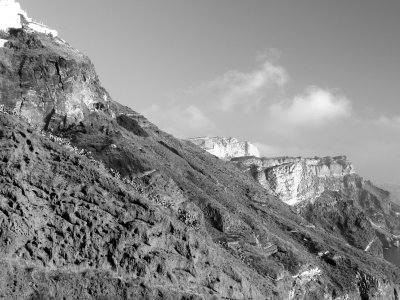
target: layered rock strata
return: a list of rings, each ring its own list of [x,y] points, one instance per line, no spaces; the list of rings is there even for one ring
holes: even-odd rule
[[[238,168],[252,177],[258,182],[270,193],[275,195],[285,203],[296,207],[297,212],[310,222],[344,239],[352,245],[366,251],[374,252],[377,256],[382,256],[382,244],[386,247],[396,242],[397,238],[400,233],[400,221],[398,217],[398,206],[391,202],[389,193],[377,187],[369,181],[364,179],[355,173],[352,163],[344,156],[313,158],[293,158],[289,157],[271,158],[258,158],[238,157],[231,160]]]
[[[260,154],[256,146],[246,141],[238,141],[237,139],[230,137],[227,138],[223,137],[201,137],[197,138],[192,138],[188,140],[210,153],[222,159],[230,159],[236,157],[246,156],[250,156],[259,157]]]
[[[284,202],[290,205],[296,205],[303,201],[309,201],[313,202],[326,189],[335,190],[339,190],[343,177],[346,175],[354,173],[354,168],[350,161],[344,156],[337,157],[313,158],[292,158],[288,157],[274,158],[233,158],[232,161],[242,170],[254,178],[266,189],[273,194],[277,196]]]

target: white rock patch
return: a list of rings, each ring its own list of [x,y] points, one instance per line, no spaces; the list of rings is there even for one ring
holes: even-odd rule
[[[191,142],[199,146],[208,152],[222,159],[229,159],[235,157],[248,156],[252,156],[259,157],[260,153],[256,147],[250,143],[245,141],[238,141],[237,139],[229,137],[230,138],[220,137],[201,137],[199,138],[194,138],[190,139]]]
[[[354,169],[350,161],[344,156],[336,156],[338,157],[315,158],[288,157],[268,158],[246,158],[236,161],[240,168],[252,176],[270,193],[275,195],[284,202],[289,205],[293,206],[305,201],[310,201],[311,203],[323,193],[328,183],[330,191],[338,191],[342,182],[342,178],[348,174],[354,173]]]
[[[4,47],[4,44],[8,41],[4,39],[0,39],[0,47]]]
[[[369,251],[370,248],[375,241],[375,239],[374,237],[366,247],[364,251],[367,251],[365,252]]]
[[[300,280],[300,284],[304,284],[314,279],[318,276],[322,275],[322,271],[317,266],[316,268],[305,271],[299,274],[293,276],[293,278]]]

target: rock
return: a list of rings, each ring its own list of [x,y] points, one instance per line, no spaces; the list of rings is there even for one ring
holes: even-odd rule
[[[24,28],[8,30],[4,47],[0,51],[0,297],[10,299],[288,299],[292,295],[298,299],[359,299],[368,297],[378,299],[395,299],[399,291],[400,273],[396,267],[364,250],[353,246],[321,226],[308,227],[309,222],[233,164],[216,158],[190,142],[180,140],[162,131],[138,113],[114,101],[101,85],[90,59],[58,38]],[[349,180],[344,183],[355,196],[360,190],[357,180]],[[346,167],[319,171],[322,177],[346,171]],[[369,208],[380,191],[374,190],[362,202]],[[364,228],[365,218],[359,217],[352,222]],[[326,252],[333,255],[317,255]]]
[[[320,158],[292,158],[288,157],[276,158],[233,158],[232,161],[241,169],[257,180],[266,189],[273,194],[277,195],[282,201],[290,205],[295,205],[305,201],[314,201],[326,189],[337,190],[344,176],[353,173],[354,169],[352,165],[345,156],[331,157]]]
[[[238,141],[237,139],[229,137],[230,138],[218,137],[201,137],[197,138],[192,138],[188,140],[210,153],[222,159],[230,159],[234,157],[251,156],[259,157],[260,153],[256,147],[250,143],[246,141]]]
[[[16,59],[1,65],[2,79],[2,95],[1,101],[5,108],[27,119],[31,124],[41,128],[53,130],[59,130],[78,125],[88,119],[87,117],[101,106],[100,114],[96,118],[112,118],[114,114],[107,100],[109,96],[103,89],[99,88],[98,79],[90,61],[83,55],[66,45],[60,45],[46,35],[37,34],[33,35],[21,30],[11,32],[5,48],[0,49],[0,57],[4,63],[11,53]],[[47,58],[43,62],[43,57]]]
[[[308,221],[347,241],[351,245],[382,257],[382,243],[386,245],[388,239],[393,239],[398,235],[400,228],[400,221],[397,217],[397,205],[391,203],[389,193],[377,187],[369,181],[365,180],[355,173],[352,163],[344,156],[313,158],[292,158],[288,157],[274,158],[258,158],[238,157],[231,160],[239,169],[251,176],[257,181],[270,193],[275,195],[284,202],[292,206],[296,206],[296,210]]]

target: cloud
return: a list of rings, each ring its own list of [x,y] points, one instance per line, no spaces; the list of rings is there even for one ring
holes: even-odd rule
[[[396,130],[400,130],[400,116],[386,117],[388,116],[380,116],[375,122],[377,125],[392,129]]]
[[[229,71],[211,81],[202,84],[190,90],[190,94],[200,96],[199,98],[211,101],[211,105],[216,109],[225,112],[239,108],[244,108],[246,112],[250,112],[256,107],[274,90],[282,88],[287,82],[289,78],[285,69],[278,65],[272,63],[268,61],[264,61],[257,69],[247,73],[234,70]]]
[[[143,111],[143,114],[150,120],[167,132],[181,138],[191,137],[194,135],[204,135],[210,133],[215,127],[215,125],[197,106],[191,105],[185,107],[179,106],[166,108],[162,108],[156,103]]]
[[[269,121],[278,125],[295,126],[304,126],[309,127],[318,126],[322,126],[334,120],[345,118],[351,116],[351,103],[346,97],[334,94],[333,92],[314,86],[308,88],[300,95],[296,96],[290,101],[283,101],[273,104],[269,108]]]
[[[280,54],[273,50],[259,54],[259,63],[256,68],[247,72],[231,70],[224,73],[212,80],[201,83],[185,90],[176,92],[165,97],[163,101],[142,110],[143,114],[165,131],[169,132],[179,137],[189,137],[209,135],[236,136],[243,136],[248,135],[259,136],[268,134],[269,139],[277,139],[281,136],[292,141],[297,137],[301,136],[302,130],[308,133],[310,128],[318,128],[335,120],[342,119],[351,115],[351,103],[347,98],[329,90],[316,87],[308,87],[297,96],[287,96],[289,76],[285,69],[277,63],[271,61]]]

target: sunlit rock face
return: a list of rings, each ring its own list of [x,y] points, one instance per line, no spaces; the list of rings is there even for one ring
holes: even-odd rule
[[[289,157],[273,158],[236,158],[232,159],[237,165],[241,169],[248,173],[254,178],[266,189],[270,192],[276,195],[284,202],[290,205],[295,205],[306,200],[312,201],[319,196],[327,189],[334,190],[339,190],[342,183],[342,178],[347,175],[355,172],[352,163],[344,156],[337,157],[313,158],[293,158]]]
[[[252,177],[264,187],[269,193],[274,195],[286,204],[294,206],[297,213],[316,226],[322,228],[331,234],[344,239],[351,245],[382,258],[382,244],[386,247],[397,245],[400,235],[400,223],[398,217],[400,213],[400,207],[390,201],[390,193],[377,187],[371,182],[355,173],[352,163],[344,156],[313,158],[290,157],[270,158],[238,157],[231,160],[238,168]]]
[[[228,138],[222,137],[200,137],[190,139],[191,142],[207,151],[212,154],[222,159],[230,159],[236,157],[250,156],[259,157],[260,154],[257,147],[246,141],[238,141],[237,139],[229,137]]]
[[[55,130],[65,129],[83,123],[89,119],[89,115],[93,115],[97,119],[102,118],[115,119],[115,115],[108,93],[101,87],[93,65],[87,57],[57,37],[36,32],[25,28],[12,30],[5,36],[6,42],[0,50],[0,82],[1,86],[0,101],[3,109],[25,118],[31,124],[41,128]],[[89,123],[94,123],[93,119]]]

